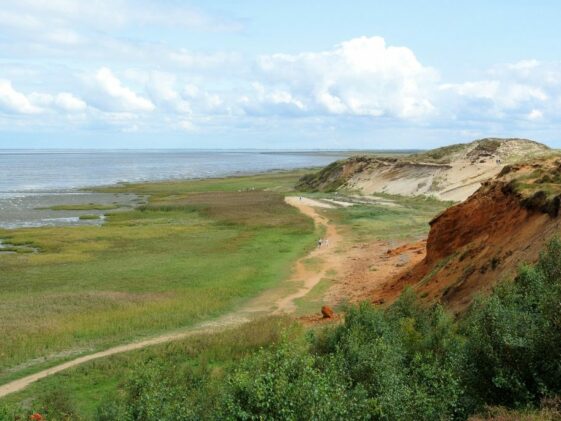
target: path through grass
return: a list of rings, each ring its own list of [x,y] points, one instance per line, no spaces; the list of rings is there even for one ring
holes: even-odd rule
[[[259,176],[211,180],[130,185],[110,188],[116,192],[133,192],[150,195],[148,206],[110,215],[102,227],[56,227],[0,231],[0,237],[10,243],[31,245],[40,251],[35,254],[0,255],[0,338],[0,383],[65,359],[144,336],[193,324],[232,309],[287,276],[292,262],[314,243],[314,229],[312,221],[284,203],[282,194],[297,178],[298,174],[279,173]]]

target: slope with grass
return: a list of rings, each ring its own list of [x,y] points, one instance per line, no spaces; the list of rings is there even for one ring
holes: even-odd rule
[[[478,189],[483,182],[497,175],[506,164],[510,164],[532,157],[549,155],[553,153],[546,145],[524,139],[503,139],[487,138],[464,144],[457,144],[407,156],[387,158],[375,156],[358,156],[333,163],[316,173],[304,176],[299,180],[298,188],[304,191],[325,191],[348,190],[358,191],[362,194],[386,193],[413,196],[422,195],[433,196],[442,200],[462,201]]]
[[[259,176],[212,180],[131,185],[112,187],[113,191],[135,191],[150,195],[149,203],[141,208],[109,215],[102,227],[52,227],[0,231],[0,238],[15,247],[33,247],[38,253],[0,254],[0,294],[2,301],[0,308],[0,379],[1,383],[75,357],[139,338],[192,325],[238,307],[260,292],[273,286],[288,276],[292,262],[312,246],[315,237],[313,221],[284,202],[284,195],[275,191],[285,191],[299,174],[278,173]]]

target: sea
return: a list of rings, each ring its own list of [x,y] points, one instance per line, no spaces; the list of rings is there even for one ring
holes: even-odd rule
[[[334,161],[348,156],[349,152],[323,151],[274,151],[150,150],[13,150],[0,150],[0,228],[13,228],[62,225],[100,224],[102,220],[80,219],[84,211],[52,210],[52,206],[85,203],[118,204],[125,208],[142,202],[142,198],[126,194],[115,195],[82,191],[89,187],[111,185],[116,183],[167,180],[207,178],[324,166]]]

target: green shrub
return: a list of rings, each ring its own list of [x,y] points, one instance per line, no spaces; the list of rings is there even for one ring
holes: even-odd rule
[[[358,385],[366,390],[370,404],[370,415],[376,419],[425,419],[454,418],[464,413],[463,388],[461,382],[461,375],[463,363],[463,342],[456,332],[454,322],[441,307],[423,308],[411,290],[407,291],[398,302],[387,311],[378,310],[367,304],[349,309],[344,325],[327,334],[328,338],[320,338],[316,344],[316,353],[334,353],[340,368],[351,378],[352,384]]]
[[[481,401],[489,404],[516,407],[539,403],[542,398],[561,392],[561,313],[558,306],[561,301],[561,240],[553,239],[542,254],[537,265],[523,267],[513,282],[500,284],[490,296],[476,301],[466,320],[464,330],[469,339],[468,353],[470,366],[468,382]]]
[[[297,349],[287,342],[273,351],[263,351],[248,360],[228,378],[222,412],[218,418],[243,420],[260,419],[306,420],[336,419],[367,419],[369,410],[363,389],[352,387],[333,361],[325,361],[321,365],[315,356]]]

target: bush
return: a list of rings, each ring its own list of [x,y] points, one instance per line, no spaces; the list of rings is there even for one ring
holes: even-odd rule
[[[542,254],[537,265],[522,267],[514,282],[500,284],[489,297],[477,300],[468,315],[464,330],[469,339],[468,353],[470,362],[468,383],[481,401],[488,404],[515,407],[525,406],[531,404],[537,405],[542,398],[561,393],[561,313],[559,309],[561,301],[561,240],[553,239]]]
[[[287,342],[274,351],[263,351],[248,360],[228,378],[221,419],[237,419],[241,420],[262,419],[309,420],[332,419],[356,419],[367,418],[368,411],[365,395],[361,389],[353,388],[345,377],[332,362],[326,361],[320,366],[318,359],[306,352],[296,350]]]
[[[203,419],[208,419],[208,412],[217,405],[216,401],[215,386],[208,369],[204,366],[198,369],[190,368],[177,369],[176,367],[162,365],[161,362],[149,361],[136,367],[133,375],[125,385],[125,396],[120,398],[115,397],[102,403],[98,408],[95,421],[127,420],[134,421],[181,421]]]
[[[464,413],[463,391],[461,380],[463,361],[463,342],[457,333],[452,319],[440,307],[422,308],[412,291],[407,291],[398,302],[387,311],[378,310],[367,304],[348,310],[345,324],[318,341],[317,352],[334,353],[339,366],[351,379],[351,384],[358,385],[366,390],[370,404],[370,415],[376,419],[432,419],[457,417]]]

